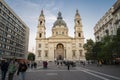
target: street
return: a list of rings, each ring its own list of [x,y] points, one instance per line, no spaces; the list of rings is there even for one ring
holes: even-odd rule
[[[59,68],[57,67],[56,66],[54,63],[49,63],[48,69],[43,69],[42,67],[35,69],[31,70],[31,69],[28,70],[26,74],[26,80],[120,80],[120,66],[118,65],[119,66],[111,65],[103,65],[102,67],[98,67],[94,64],[91,64],[84,66],[80,64],[77,64],[77,66],[72,68],[71,66],[70,71],[69,69],[68,71],[66,66],[60,66]],[[16,75],[14,80],[18,80],[18,75],[17,77]]]

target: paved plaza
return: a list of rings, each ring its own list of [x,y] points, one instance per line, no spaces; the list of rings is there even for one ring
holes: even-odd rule
[[[75,67],[70,67],[70,71],[69,69],[68,71],[66,66],[62,66],[58,67],[52,62],[50,62],[48,68],[49,69],[43,69],[42,65],[39,65],[37,69],[28,69],[26,75],[26,80],[120,80],[120,65],[104,65],[101,67],[97,67],[97,65],[95,64],[86,64],[85,66],[81,65],[83,64],[77,63],[77,66]],[[14,80],[18,80],[18,76],[16,75],[15,74]]]

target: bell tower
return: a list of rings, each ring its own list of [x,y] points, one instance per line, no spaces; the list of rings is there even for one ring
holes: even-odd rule
[[[82,24],[80,15],[77,9],[76,12],[74,22],[75,23],[74,30],[75,30],[74,35],[75,38],[84,38],[83,32],[82,29]]]
[[[39,17],[37,30],[37,38],[36,36],[37,39],[46,38],[46,34],[45,29],[46,31],[45,24],[45,19],[44,14],[42,9],[41,12],[41,13]]]

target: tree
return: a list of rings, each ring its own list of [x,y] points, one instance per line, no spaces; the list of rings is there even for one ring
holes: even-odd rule
[[[112,37],[110,36],[106,36],[102,39],[101,43],[102,42],[101,48],[101,52],[98,57],[104,61],[104,62],[108,64],[109,63],[111,63],[112,59],[112,53],[113,55],[112,50],[112,43],[111,45],[112,41]]]
[[[113,48],[113,54],[117,55],[119,58],[120,54],[120,28],[118,28],[117,31],[117,35],[113,37],[112,48],[113,46],[112,50]]]
[[[35,54],[34,53],[30,53],[29,52],[28,57],[27,59],[31,61],[34,61],[35,59]]]
[[[99,56],[103,56],[99,54],[101,54],[101,50],[102,42],[95,42],[92,50],[93,52],[94,60],[97,60],[102,57]]]
[[[94,45],[94,41],[92,39],[88,39],[86,44],[83,45],[85,46],[83,46],[86,51],[85,55],[86,53],[86,59],[89,60],[93,60],[94,59],[93,56],[93,51],[92,50]]]

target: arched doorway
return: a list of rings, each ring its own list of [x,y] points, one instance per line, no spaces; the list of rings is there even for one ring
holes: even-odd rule
[[[63,60],[64,58],[64,48],[63,44],[59,43],[58,45],[57,43],[56,50],[56,59],[59,60]]]

